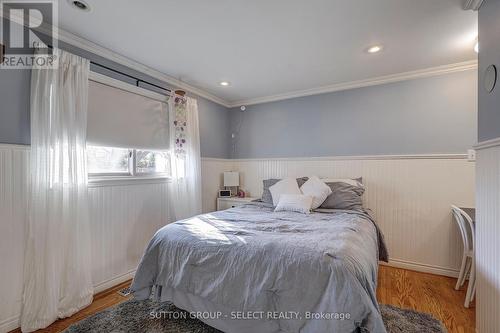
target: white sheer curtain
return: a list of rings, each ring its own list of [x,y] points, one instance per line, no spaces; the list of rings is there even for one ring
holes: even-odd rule
[[[197,100],[189,97],[183,97],[175,95],[169,98],[170,147],[172,154],[172,181],[169,185],[170,191],[170,196],[169,201],[174,220],[178,220],[190,217],[201,213],[202,208],[201,197],[201,168],[200,145],[198,111]]]
[[[59,62],[58,69],[33,69],[31,87],[31,143],[30,168],[31,172],[29,214],[25,260],[23,304],[21,320],[21,328],[23,332],[30,332],[47,326],[57,319],[69,316],[91,303],[93,292],[90,261],[91,251],[87,196],[86,143],[87,110],[89,61],[60,50],[54,50]]]

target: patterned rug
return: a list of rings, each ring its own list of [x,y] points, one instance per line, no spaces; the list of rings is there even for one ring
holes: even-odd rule
[[[190,319],[188,313],[175,307],[171,302],[159,303],[151,301],[140,301],[130,300],[96,314],[69,327],[65,332],[69,333],[92,332],[104,333],[109,332],[122,332],[133,333],[138,332],[161,333],[220,333],[220,331],[205,324],[197,319]],[[388,333],[447,333],[442,323],[428,314],[418,312],[387,305],[381,305],[381,311]],[[168,313],[168,318],[163,317],[159,319],[153,316],[155,315]]]

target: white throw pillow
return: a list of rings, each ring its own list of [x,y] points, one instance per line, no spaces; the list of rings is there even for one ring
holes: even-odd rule
[[[300,194],[282,194],[276,207],[274,211],[277,212],[284,211],[288,211],[301,213],[308,214],[310,213],[311,207],[313,200],[311,196]]]
[[[321,205],[332,192],[331,188],[322,181],[319,177],[315,176],[311,176],[301,187],[300,189],[304,195],[311,196],[313,198],[312,205],[312,209],[315,209],[321,206]]]
[[[302,194],[298,186],[297,181],[295,178],[286,178],[281,180],[269,188],[273,200],[273,204],[275,207],[278,203],[281,195],[286,194]]]

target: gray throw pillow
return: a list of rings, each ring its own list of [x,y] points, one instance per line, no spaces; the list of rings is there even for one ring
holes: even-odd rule
[[[273,203],[271,192],[270,193],[269,188],[281,180],[282,179],[265,179],[267,180],[263,180],[263,191],[261,201],[272,205]],[[308,180],[308,177],[300,177],[302,178],[297,178],[297,181],[299,188]]]
[[[326,184],[331,188],[332,192],[323,203],[319,208],[328,209],[339,209],[348,210],[363,211],[362,196],[365,190],[363,187],[355,186],[342,182],[333,182],[331,183],[327,182]]]

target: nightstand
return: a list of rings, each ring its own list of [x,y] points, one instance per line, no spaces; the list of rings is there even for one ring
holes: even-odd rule
[[[242,198],[236,197],[224,197],[222,198],[217,198],[217,210],[224,210],[245,204],[246,204],[259,198],[249,197]]]

